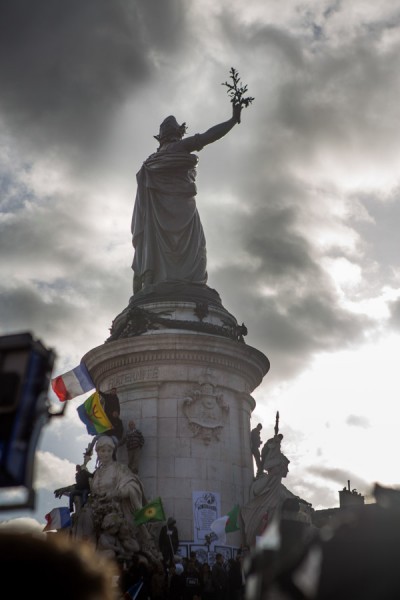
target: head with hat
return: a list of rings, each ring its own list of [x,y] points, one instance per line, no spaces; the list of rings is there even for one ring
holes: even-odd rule
[[[179,125],[176,119],[173,115],[169,115],[161,124],[159,130],[159,134],[154,136],[156,140],[160,142],[161,146],[163,143],[177,141],[181,140],[185,133],[187,128],[185,122]]]

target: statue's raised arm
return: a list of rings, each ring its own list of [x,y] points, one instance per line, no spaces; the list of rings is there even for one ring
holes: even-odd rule
[[[148,157],[137,174],[137,191],[132,221],[132,242],[135,250],[132,268],[134,272],[134,294],[158,284],[182,282],[195,285],[207,285],[207,266],[206,243],[203,229],[197,209],[195,197],[197,193],[195,182],[198,157],[192,153],[224,137],[240,121],[241,109],[253,100],[242,96],[247,87],[238,87],[239,78],[236,71],[231,68],[232,85],[227,83],[232,104],[232,116],[228,120],[213,126],[205,132],[184,138],[187,129],[185,123],[179,124],[174,116],[169,116],[161,123],[158,134],[154,136],[160,144],[157,151]]]
[[[234,126],[236,124],[240,123],[240,117],[242,106],[238,104],[232,106],[232,117],[228,120],[212,127],[202,134],[198,134],[186,138],[181,141],[181,145],[186,151],[191,152],[197,150],[201,150],[205,146],[218,140],[225,136]]]

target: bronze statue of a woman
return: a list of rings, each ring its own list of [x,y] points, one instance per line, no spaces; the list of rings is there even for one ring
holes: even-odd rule
[[[205,132],[184,138],[186,124],[179,124],[174,116],[169,116],[161,123],[158,135],[154,136],[159,143],[159,148],[145,160],[137,175],[137,191],[132,220],[132,242],[135,250],[132,268],[134,272],[134,294],[150,285],[165,282],[181,282],[206,285],[207,278],[206,242],[195,198],[197,192],[195,182],[198,157],[193,153],[225,136],[240,121],[241,109],[249,104],[252,99],[243,97],[243,93],[247,88],[238,88],[237,71],[231,69],[234,85],[224,84],[228,86],[232,104],[232,115],[230,119],[212,127]]]

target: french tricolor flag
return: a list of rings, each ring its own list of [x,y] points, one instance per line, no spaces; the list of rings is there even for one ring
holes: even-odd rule
[[[71,526],[71,519],[70,512],[68,507],[62,507],[58,508],[55,508],[45,515],[45,518],[47,523],[44,528],[43,532],[54,530],[58,530],[66,528]]]
[[[50,381],[53,390],[58,397],[60,401],[65,401],[81,395],[94,389],[95,385],[92,380],[90,375],[84,363],[82,361],[79,365],[70,371],[58,376]]]

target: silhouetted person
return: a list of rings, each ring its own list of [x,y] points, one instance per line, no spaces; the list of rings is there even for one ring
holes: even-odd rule
[[[250,441],[251,443],[251,452],[255,460],[257,468],[257,472],[259,472],[261,468],[261,460],[260,447],[262,443],[261,438],[261,434],[262,424],[258,423],[256,427],[251,430],[251,437]]]
[[[130,420],[128,424],[128,431],[126,432],[125,439],[128,457],[128,465],[134,474],[138,474],[139,468],[139,463],[141,451],[144,444],[144,438],[142,432],[136,428],[136,424],[134,420]]]
[[[176,525],[176,521],[173,517],[169,517],[166,524],[161,528],[159,536],[159,548],[164,560],[164,564],[168,566],[174,562],[174,557],[178,549],[179,545],[179,536],[178,531]]]
[[[74,507],[73,505],[76,497],[79,497],[81,500],[81,507],[83,507],[87,501],[90,490],[90,480],[94,475],[80,465],[76,465],[75,484],[74,489],[70,492],[69,503],[70,512],[72,512]]]
[[[224,600],[227,598],[228,590],[228,575],[226,570],[224,566],[224,558],[221,553],[217,553],[215,558],[215,562],[212,568],[212,580],[217,600]]]
[[[118,573],[115,563],[97,553],[93,545],[82,540],[78,543],[66,534],[62,533],[35,536],[30,533],[17,533],[5,530],[0,530],[0,563],[3,569],[1,575],[3,594],[5,589],[9,590],[6,596],[17,598],[29,596],[43,600],[58,598],[56,600],[116,600],[117,596],[113,582]]]

